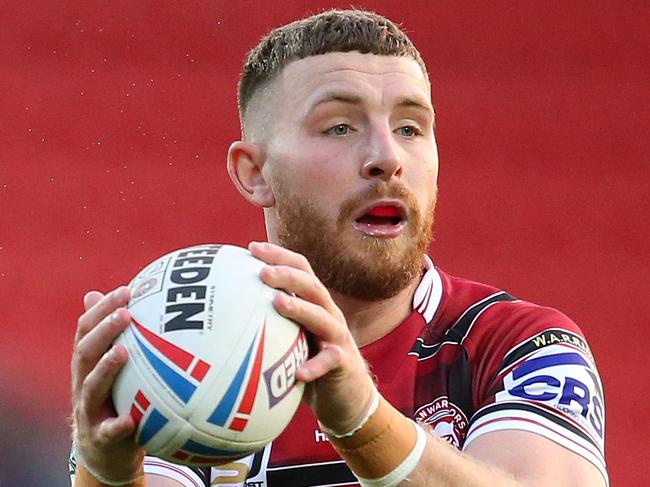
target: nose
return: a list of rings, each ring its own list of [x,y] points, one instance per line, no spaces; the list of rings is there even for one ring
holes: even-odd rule
[[[400,176],[402,171],[402,166],[398,150],[391,131],[387,128],[386,130],[375,130],[371,132],[368,143],[368,152],[361,169],[361,175],[366,179],[379,178],[387,182],[392,176]]]

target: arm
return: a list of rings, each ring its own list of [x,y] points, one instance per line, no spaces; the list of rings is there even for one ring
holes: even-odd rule
[[[485,434],[472,442],[466,453],[461,453],[432,434],[416,432],[419,427],[402,415],[381,397],[375,410],[373,399],[377,393],[358,349],[347,327],[345,319],[327,291],[314,274],[304,257],[271,244],[252,244],[249,248],[254,255],[270,265],[261,272],[261,279],[269,285],[293,294],[275,296],[274,305],[281,314],[300,323],[317,338],[317,353],[296,372],[297,379],[307,382],[307,401],[325,431],[329,431],[331,443],[364,485],[385,487],[399,485],[484,486],[514,486],[569,485],[602,486],[603,480],[596,468],[576,454],[536,434],[519,431],[499,431]],[[395,472],[397,478],[390,480]]]

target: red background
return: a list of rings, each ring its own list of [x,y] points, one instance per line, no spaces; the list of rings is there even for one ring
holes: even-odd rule
[[[40,0],[28,2],[10,1],[0,12],[0,245],[0,402],[1,426],[31,459],[11,460],[10,444],[3,450],[5,479],[24,478],[10,471],[19,461],[49,465],[49,485],[65,485],[70,348],[83,293],[92,287],[107,290],[128,281],[143,264],[174,248],[207,241],[243,243],[264,237],[260,212],[245,205],[229,183],[224,164],[227,145],[238,137],[235,88],[243,56],[269,28],[326,7],[348,5],[334,2],[173,1],[56,2]],[[613,485],[640,486],[650,475],[649,375],[646,348],[650,343],[647,226],[650,213],[648,149],[649,9],[646,2],[581,1],[575,2],[409,2],[369,1],[356,3],[402,22],[430,66],[441,160],[440,197],[432,255],[438,264],[452,273],[502,286],[517,296],[562,309],[581,325],[595,352],[605,385],[608,412],[607,453]]]

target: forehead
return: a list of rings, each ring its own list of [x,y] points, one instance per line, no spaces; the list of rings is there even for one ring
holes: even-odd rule
[[[331,53],[309,57],[289,63],[271,84],[271,90],[280,102],[279,108],[287,108],[287,99],[292,100],[288,106],[306,108],[312,102],[325,94],[341,92],[354,95],[364,99],[386,103],[404,96],[420,98],[423,102],[430,103],[430,90],[428,82],[419,64],[410,57],[389,56],[370,54],[362,54],[358,52]]]

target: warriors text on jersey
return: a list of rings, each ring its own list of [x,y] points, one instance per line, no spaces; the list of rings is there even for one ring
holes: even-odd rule
[[[588,346],[578,327],[561,312],[519,300],[495,288],[451,276],[434,267],[427,258],[427,269],[413,299],[413,312],[391,333],[361,349],[377,382],[381,394],[406,416],[430,426],[436,434],[461,450],[481,435],[498,430],[523,430],[539,434],[575,452],[594,464],[607,480],[604,457],[604,405],[602,385]],[[189,487],[216,485],[228,486],[291,487],[358,485],[354,476],[332,448],[308,407],[302,404],[286,431],[261,452],[228,465],[202,470],[173,465],[155,458],[146,458],[145,471],[172,477]]]

